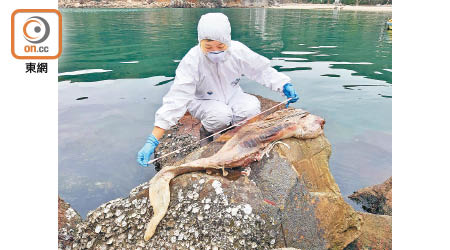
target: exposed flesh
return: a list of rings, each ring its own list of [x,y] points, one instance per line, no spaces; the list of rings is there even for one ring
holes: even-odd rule
[[[178,175],[189,172],[208,169],[216,169],[231,168],[239,166],[245,166],[262,158],[264,149],[272,142],[287,138],[294,137],[302,139],[312,139],[322,134],[325,121],[321,118],[300,109],[294,109],[290,108],[277,111],[261,120],[248,123],[223,135],[219,140],[224,140],[229,139],[218,152],[210,157],[200,159],[177,166],[169,166],[165,167],[160,171],[150,180],[149,191],[149,197],[150,203],[153,208],[153,216],[147,226],[144,239],[149,240],[155,232],[157,226],[167,212],[170,202],[170,180]]]

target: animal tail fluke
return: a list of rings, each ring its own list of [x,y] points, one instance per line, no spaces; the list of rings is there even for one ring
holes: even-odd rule
[[[150,182],[149,189],[149,198],[150,204],[153,209],[153,215],[150,221],[147,226],[144,236],[144,240],[147,241],[153,236],[159,223],[164,217],[167,212],[170,202],[170,181],[177,175],[185,173],[204,169],[204,167],[198,166],[190,167],[192,166],[166,166],[153,177]]]
[[[166,171],[165,172],[163,168],[150,182],[149,193],[149,200],[151,205],[153,209],[153,216],[147,226],[144,236],[144,240],[147,241],[153,236],[159,223],[165,215],[168,209],[170,202],[170,188],[169,184],[171,179],[175,177],[175,174],[171,171]]]

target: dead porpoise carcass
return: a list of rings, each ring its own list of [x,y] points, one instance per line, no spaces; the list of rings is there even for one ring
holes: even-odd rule
[[[218,140],[227,141],[218,152],[209,157],[200,159],[177,166],[169,166],[165,167],[160,171],[150,180],[149,187],[149,199],[150,203],[153,208],[153,216],[147,226],[144,238],[147,242],[154,234],[157,226],[165,215],[168,209],[170,201],[170,189],[169,184],[172,179],[178,175],[189,172],[208,169],[218,169],[231,168],[241,166],[246,166],[252,162],[261,160],[268,145],[282,139],[293,137],[301,139],[311,139],[323,134],[324,119],[300,109],[289,108],[277,111],[262,119],[248,123],[229,132],[223,135]]]

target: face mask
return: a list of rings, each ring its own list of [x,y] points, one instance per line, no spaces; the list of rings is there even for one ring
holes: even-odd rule
[[[208,52],[207,55],[208,58],[215,63],[217,63],[221,61],[223,61],[225,55],[224,51],[211,51],[213,52]]]

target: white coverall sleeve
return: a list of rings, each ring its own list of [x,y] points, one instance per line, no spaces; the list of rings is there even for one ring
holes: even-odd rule
[[[167,94],[163,98],[163,104],[157,111],[155,115],[155,121],[154,126],[156,126],[166,130],[177,123],[180,118],[186,113],[188,102],[194,98],[196,88],[196,84],[198,80],[198,63],[194,55],[188,53],[180,62],[177,68],[174,82]]]
[[[240,43],[241,51],[241,65],[243,73],[249,78],[275,91],[282,93],[283,85],[291,81],[290,77],[276,70],[270,66],[270,60],[264,56],[260,55],[253,51],[244,44]]]

